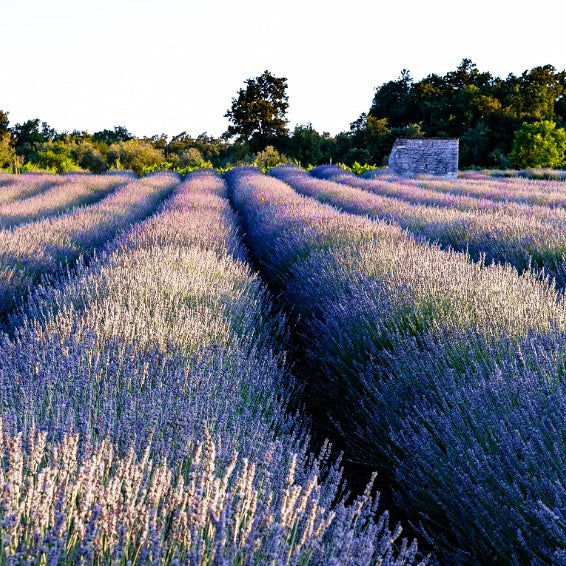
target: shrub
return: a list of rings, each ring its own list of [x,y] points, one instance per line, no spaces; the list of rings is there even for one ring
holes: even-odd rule
[[[379,468],[394,481],[399,501],[446,563],[554,563],[564,559],[566,512],[564,504],[566,455],[563,423],[565,391],[566,301],[555,290],[528,273],[520,277],[511,266],[474,264],[467,256],[418,243],[393,225],[341,213],[293,192],[289,186],[248,169],[229,173],[234,203],[240,213],[261,273],[274,287],[294,317],[296,335],[300,342],[308,393],[317,414],[344,442],[348,457]]]
[[[519,169],[530,168],[559,167],[565,163],[566,153],[566,131],[562,128],[557,128],[555,123],[551,121],[541,121],[530,124],[524,123],[515,133],[512,151],[509,156],[514,165]]]
[[[272,146],[267,146],[264,150],[259,152],[256,157],[254,164],[256,166],[264,172],[265,172],[274,167],[287,163],[289,163],[289,159],[278,151]]]
[[[150,143],[137,139],[133,139],[110,145],[107,155],[109,165],[121,168],[131,169],[139,175],[145,167],[149,167],[157,165],[164,161],[164,155],[162,151],[154,148]]]

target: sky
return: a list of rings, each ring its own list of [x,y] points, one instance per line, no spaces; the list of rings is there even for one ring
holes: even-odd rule
[[[432,73],[443,74],[456,69],[463,58],[470,58],[479,69],[503,77],[549,63],[559,70],[566,70],[566,49],[560,27],[566,16],[564,0],[448,0],[350,1],[289,0],[275,3],[270,0],[153,0],[2,0],[0,39],[0,109],[8,112],[11,126],[36,117],[60,131],[85,130],[91,133],[121,125],[138,137],[164,133],[170,137],[184,131],[194,136],[204,133],[219,137],[229,125],[224,115],[246,79],[257,77],[265,70],[287,79],[289,128],[310,122],[316,130],[333,134],[350,129],[349,124],[369,109],[377,86],[397,78],[405,67],[416,81]]]

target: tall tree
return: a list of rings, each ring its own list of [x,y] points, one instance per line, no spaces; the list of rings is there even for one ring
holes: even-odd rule
[[[560,99],[564,93],[564,85],[560,75],[552,65],[538,66],[523,73],[509,98],[512,107],[518,117],[529,122],[540,121],[553,121],[555,116],[555,105]]]
[[[303,165],[317,165],[321,163],[323,158],[323,137],[313,128],[311,122],[304,125],[296,125],[288,143],[286,154],[300,162]]]
[[[16,124],[13,128],[12,131],[15,142],[15,148],[18,155],[23,156],[25,161],[29,160],[31,156],[39,147],[43,142],[47,141],[43,134],[40,120],[36,118],[28,120],[20,124]]]
[[[387,118],[389,125],[395,127],[403,125],[410,122],[414,122],[416,109],[411,96],[413,81],[408,70],[403,68],[398,79],[394,81],[390,81],[377,88],[368,115],[377,118]]]
[[[121,126],[115,126],[113,130],[106,129],[101,131],[95,132],[92,136],[93,141],[98,142],[102,142],[109,145],[121,142],[125,142],[134,139],[134,137],[125,127]]]
[[[266,69],[261,76],[245,80],[246,87],[239,90],[237,97],[232,99],[232,105],[225,115],[231,122],[223,137],[227,139],[235,138],[237,142],[248,143],[252,152],[257,152],[271,145],[281,149],[288,135],[286,113],[288,108],[287,79],[274,76]]]

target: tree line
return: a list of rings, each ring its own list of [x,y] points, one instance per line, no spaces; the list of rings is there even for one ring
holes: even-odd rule
[[[138,173],[164,168],[181,171],[205,167],[223,168],[232,164],[249,163],[272,165],[288,160],[307,166],[333,162],[352,166],[359,162],[379,166],[386,164],[394,140],[399,137],[460,138],[460,166],[490,168],[561,167],[566,161],[566,71],[558,71],[550,64],[523,71],[520,77],[510,74],[504,79],[480,70],[470,59],[463,59],[456,69],[443,75],[431,74],[419,81],[414,81],[408,70],[402,70],[398,79],[386,82],[376,88],[370,107],[351,123],[349,130],[333,135],[315,130],[310,123],[296,125],[292,131],[288,127],[287,78],[273,76],[267,69],[258,77],[247,79],[224,115],[230,121],[226,132],[217,138],[204,133],[194,138],[185,131],[171,138],[164,134],[138,138],[121,125],[91,134],[85,131],[59,132],[37,118],[10,127],[7,111],[0,111],[0,168],[19,170],[43,169],[59,172],[82,169],[98,173],[114,168],[132,169]]]

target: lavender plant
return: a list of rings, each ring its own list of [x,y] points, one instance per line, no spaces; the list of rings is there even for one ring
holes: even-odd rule
[[[57,183],[51,188],[39,194],[18,200],[0,204],[0,230],[11,228],[27,222],[35,221],[62,213],[74,207],[87,205],[95,202],[106,196],[120,185],[125,183],[126,179],[115,176],[88,176],[76,175],[69,177],[62,182]]]
[[[237,236],[222,180],[209,172],[190,176],[156,215],[123,236],[73,278],[54,288],[37,288],[17,319],[14,339],[2,338],[0,362],[3,452],[0,480],[4,484],[1,529],[5,556],[14,561],[162,563],[408,564],[416,562],[416,545],[399,540],[400,530],[390,531],[386,514],[376,515],[377,501],[367,492],[348,505],[342,492],[339,464],[328,464],[326,451],[316,458],[308,454],[306,425],[286,411],[295,389],[285,364],[284,351],[287,338],[285,319],[275,312],[263,284],[239,258],[245,257]]]
[[[559,204],[558,197],[564,199],[563,204],[566,205],[566,191],[562,188],[554,202],[548,196],[548,192],[552,193],[552,186],[545,194],[544,187],[532,188],[525,196],[530,197],[531,203],[523,202],[521,195],[526,193],[529,188],[523,187],[521,192],[513,192],[513,188],[502,182],[496,183],[490,180],[482,193],[479,189],[473,197],[463,192],[470,179],[449,182],[442,180],[425,179],[413,180],[391,177],[383,178],[377,177],[369,179],[355,175],[333,165],[323,165],[308,171],[314,177],[341,183],[380,195],[395,198],[411,204],[449,208],[465,211],[503,212],[508,215],[532,215],[543,221],[564,225],[566,217],[565,212]],[[536,196],[547,197],[546,205],[537,204]]]
[[[85,256],[134,222],[139,221],[152,212],[178,182],[178,177],[167,174],[160,174],[131,182],[97,203],[55,218],[30,223],[13,230],[0,230],[0,317],[4,317],[42,276],[52,276],[60,273],[80,256]]]
[[[447,560],[458,563],[561,564],[564,557],[565,540],[563,499],[565,490],[564,463],[564,333],[540,335],[532,332],[517,345],[508,339],[488,344],[476,335],[466,337],[477,351],[479,345],[486,356],[473,358],[459,369],[446,364],[446,351],[459,345],[452,340],[430,341],[428,350],[418,358],[407,350],[392,361],[392,375],[407,375],[406,382],[419,383],[415,410],[407,412],[403,424],[392,434],[390,453],[395,462],[399,502],[407,508],[420,501],[416,516],[424,536],[433,532],[436,545]],[[391,399],[402,388],[392,382],[386,389]],[[381,399],[380,407],[386,406],[386,399]]]
[[[549,209],[546,217],[549,221],[537,218],[535,211],[511,214],[504,210],[477,212],[408,204],[396,198],[384,197],[353,187],[330,181],[314,179],[300,170],[291,167],[272,169],[272,175],[282,178],[302,193],[338,207],[350,213],[367,215],[374,218],[396,223],[420,239],[438,243],[445,248],[468,252],[476,261],[483,257],[486,262],[509,263],[519,270],[541,269],[561,287],[566,286],[566,272],[564,268],[564,255],[566,251],[566,234],[563,223]]]
[[[32,197],[62,182],[64,177],[42,174],[30,174],[22,175],[4,174],[0,176],[0,205],[2,206],[6,204],[20,199],[24,199]]]
[[[380,179],[395,183],[399,183],[411,187],[417,187],[448,194],[490,199],[495,201],[512,202],[553,207],[566,207],[566,188],[563,182],[539,181],[516,178],[504,178],[488,176],[475,172],[461,172],[458,180],[444,180],[431,177],[415,179],[402,179],[383,170],[365,172],[361,178],[370,179]]]
[[[281,297],[298,319],[297,333],[303,341],[309,394],[329,415],[327,422],[348,444],[348,456],[377,467],[396,481],[399,502],[415,519],[415,523],[447,563],[544,563],[562,559],[564,532],[564,445],[558,431],[563,430],[563,415],[556,397],[563,396],[566,307],[562,296],[529,273],[519,276],[510,266],[473,264],[465,255],[417,244],[397,227],[346,214],[294,193],[288,185],[250,170],[236,170],[228,174],[234,204],[241,213],[249,241],[263,274],[280,292]]]

